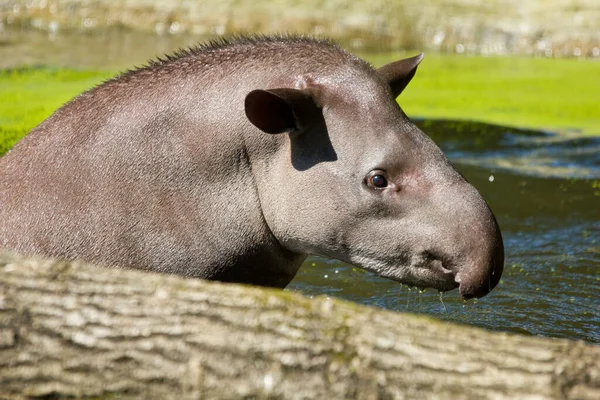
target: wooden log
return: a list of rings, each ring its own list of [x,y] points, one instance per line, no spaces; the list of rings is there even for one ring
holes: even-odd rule
[[[0,253],[0,398],[33,398],[88,397],[186,399],[208,398],[371,399],[386,398],[409,399],[517,398],[522,399],[600,399],[600,346],[579,342],[506,334],[443,322],[432,318],[384,311],[324,297],[308,299],[298,294],[283,291],[186,279],[174,276],[98,267],[79,262],[67,262]]]

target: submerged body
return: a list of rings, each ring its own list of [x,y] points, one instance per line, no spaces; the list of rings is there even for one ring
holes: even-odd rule
[[[497,284],[503,267],[502,239],[495,219],[479,193],[460,176],[433,142],[409,121],[394,100],[413,76],[421,57],[398,61],[378,70],[329,42],[303,38],[243,38],[202,46],[124,74],[77,97],[37,127],[0,160],[0,248],[70,259],[79,258],[102,265],[145,269],[208,279],[282,287],[290,282],[308,253],[336,258],[410,285],[448,290],[459,286],[463,298],[483,296]]]

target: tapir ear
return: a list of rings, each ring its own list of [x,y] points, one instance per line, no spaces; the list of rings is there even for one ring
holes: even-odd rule
[[[424,53],[419,54],[419,55],[409,58],[397,61],[383,66],[377,69],[377,73],[387,81],[395,98],[403,91],[415,74],[418,66],[424,57]]]
[[[316,107],[309,94],[302,90],[283,88],[278,89],[260,90],[253,90],[245,97],[245,113],[250,122],[264,132],[272,134],[301,130],[303,127],[303,118],[307,113],[307,108],[314,108]]]

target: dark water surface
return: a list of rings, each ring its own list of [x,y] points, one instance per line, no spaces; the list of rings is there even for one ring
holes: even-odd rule
[[[475,123],[448,121],[419,121],[420,127],[432,137],[469,181],[480,191],[496,215],[504,236],[506,261],[502,280],[493,292],[478,301],[463,302],[455,290],[442,296],[434,290],[424,292],[390,281],[337,261],[315,257],[309,258],[288,288],[310,295],[334,296],[364,304],[399,311],[430,314],[441,319],[474,325],[494,330],[600,342],[600,137],[569,136],[507,128]]]

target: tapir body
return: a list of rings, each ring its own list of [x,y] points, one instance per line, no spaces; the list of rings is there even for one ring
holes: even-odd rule
[[[0,246],[20,252],[72,259],[79,258],[102,265],[144,269],[207,279],[280,287],[288,285],[308,253],[339,259],[403,283],[445,291],[458,287],[463,298],[484,296],[498,283],[503,267],[503,243],[495,218],[477,191],[454,169],[438,147],[407,118],[394,100],[413,77],[421,56],[395,62],[376,70],[367,63],[327,41],[298,37],[242,37],[197,47],[121,75],[79,95],[38,126],[0,160]]]

